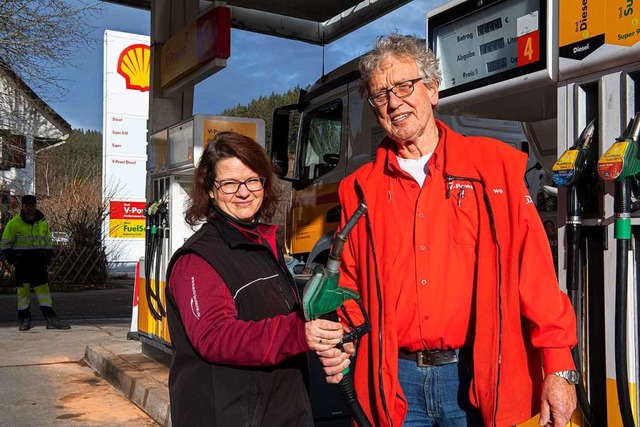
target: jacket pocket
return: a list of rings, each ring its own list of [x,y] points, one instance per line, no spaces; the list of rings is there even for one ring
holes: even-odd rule
[[[470,246],[475,247],[478,235],[478,223],[479,207],[476,189],[472,182],[464,181],[454,180],[449,183],[448,213],[451,241],[455,244],[461,246]]]

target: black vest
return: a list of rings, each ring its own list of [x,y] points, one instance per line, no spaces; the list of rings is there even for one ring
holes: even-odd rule
[[[286,426],[313,426],[313,421],[307,388],[307,364],[306,353],[295,356],[276,366],[256,367],[242,367],[209,363],[195,351],[187,336],[175,303],[167,286],[166,292],[168,303],[167,318],[173,349],[169,379],[172,425],[176,427],[209,426],[231,427]],[[166,281],[169,282],[172,267],[177,259],[185,253],[195,253],[209,263],[223,279],[235,301],[239,320],[256,321],[300,310],[294,283],[285,265],[280,251],[278,260],[266,242],[261,245],[249,241],[223,218],[218,217],[212,222],[204,224],[173,256],[168,268]],[[260,286],[246,286],[260,278]]]

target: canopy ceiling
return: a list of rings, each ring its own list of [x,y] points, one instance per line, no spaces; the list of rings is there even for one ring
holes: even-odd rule
[[[231,24],[233,28],[292,39],[320,45],[326,45],[411,1],[410,0],[283,0],[230,0],[225,2],[231,9]],[[142,9],[150,10],[152,0],[102,0],[108,2]],[[211,5],[212,1],[200,0],[200,9],[204,10]]]

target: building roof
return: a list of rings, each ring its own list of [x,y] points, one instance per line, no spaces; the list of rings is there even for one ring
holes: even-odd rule
[[[70,133],[72,129],[71,125],[51,107],[34,92],[21,77],[14,72],[8,64],[0,59],[0,73],[4,74],[9,80],[13,82],[18,90],[24,94],[27,99],[33,103],[34,107],[62,133],[66,135]]]

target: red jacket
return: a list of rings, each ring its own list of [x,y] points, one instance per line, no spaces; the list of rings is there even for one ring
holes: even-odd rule
[[[425,256],[434,277],[445,278],[450,283],[468,276],[469,268],[475,269],[475,295],[471,320],[473,353],[473,378],[469,399],[480,409],[486,426],[510,426],[526,420],[540,410],[541,358],[545,373],[575,368],[569,349],[577,343],[575,318],[568,296],[559,290],[549,245],[540,218],[524,184],[526,156],[504,143],[485,137],[464,137],[437,120],[441,139],[429,163],[429,179],[445,179],[445,198],[450,218],[437,218],[438,226],[449,228],[449,233],[438,232],[429,237],[431,249]],[[356,391],[362,407],[376,426],[401,426],[408,405],[397,379],[398,349],[396,318],[398,288],[403,285],[394,279],[403,262],[394,258],[393,248],[397,239],[393,229],[403,226],[387,216],[387,204],[394,200],[386,189],[393,176],[387,162],[395,160],[395,144],[386,138],[377,150],[375,161],[360,168],[341,183],[339,193],[342,206],[342,225],[355,210],[359,201],[359,186],[368,207],[367,215],[351,231],[343,255],[339,285],[358,290],[371,319],[372,330],[358,345],[354,377]],[[473,185],[474,218],[470,225],[468,213],[460,214],[458,201],[460,188]],[[348,300],[347,308],[355,324],[362,323],[362,318],[356,305]],[[468,260],[459,268],[452,268],[447,261],[452,257],[460,258],[464,249]],[[469,209],[469,199],[465,198],[465,209]],[[464,242],[460,243],[460,233],[464,233]]]

